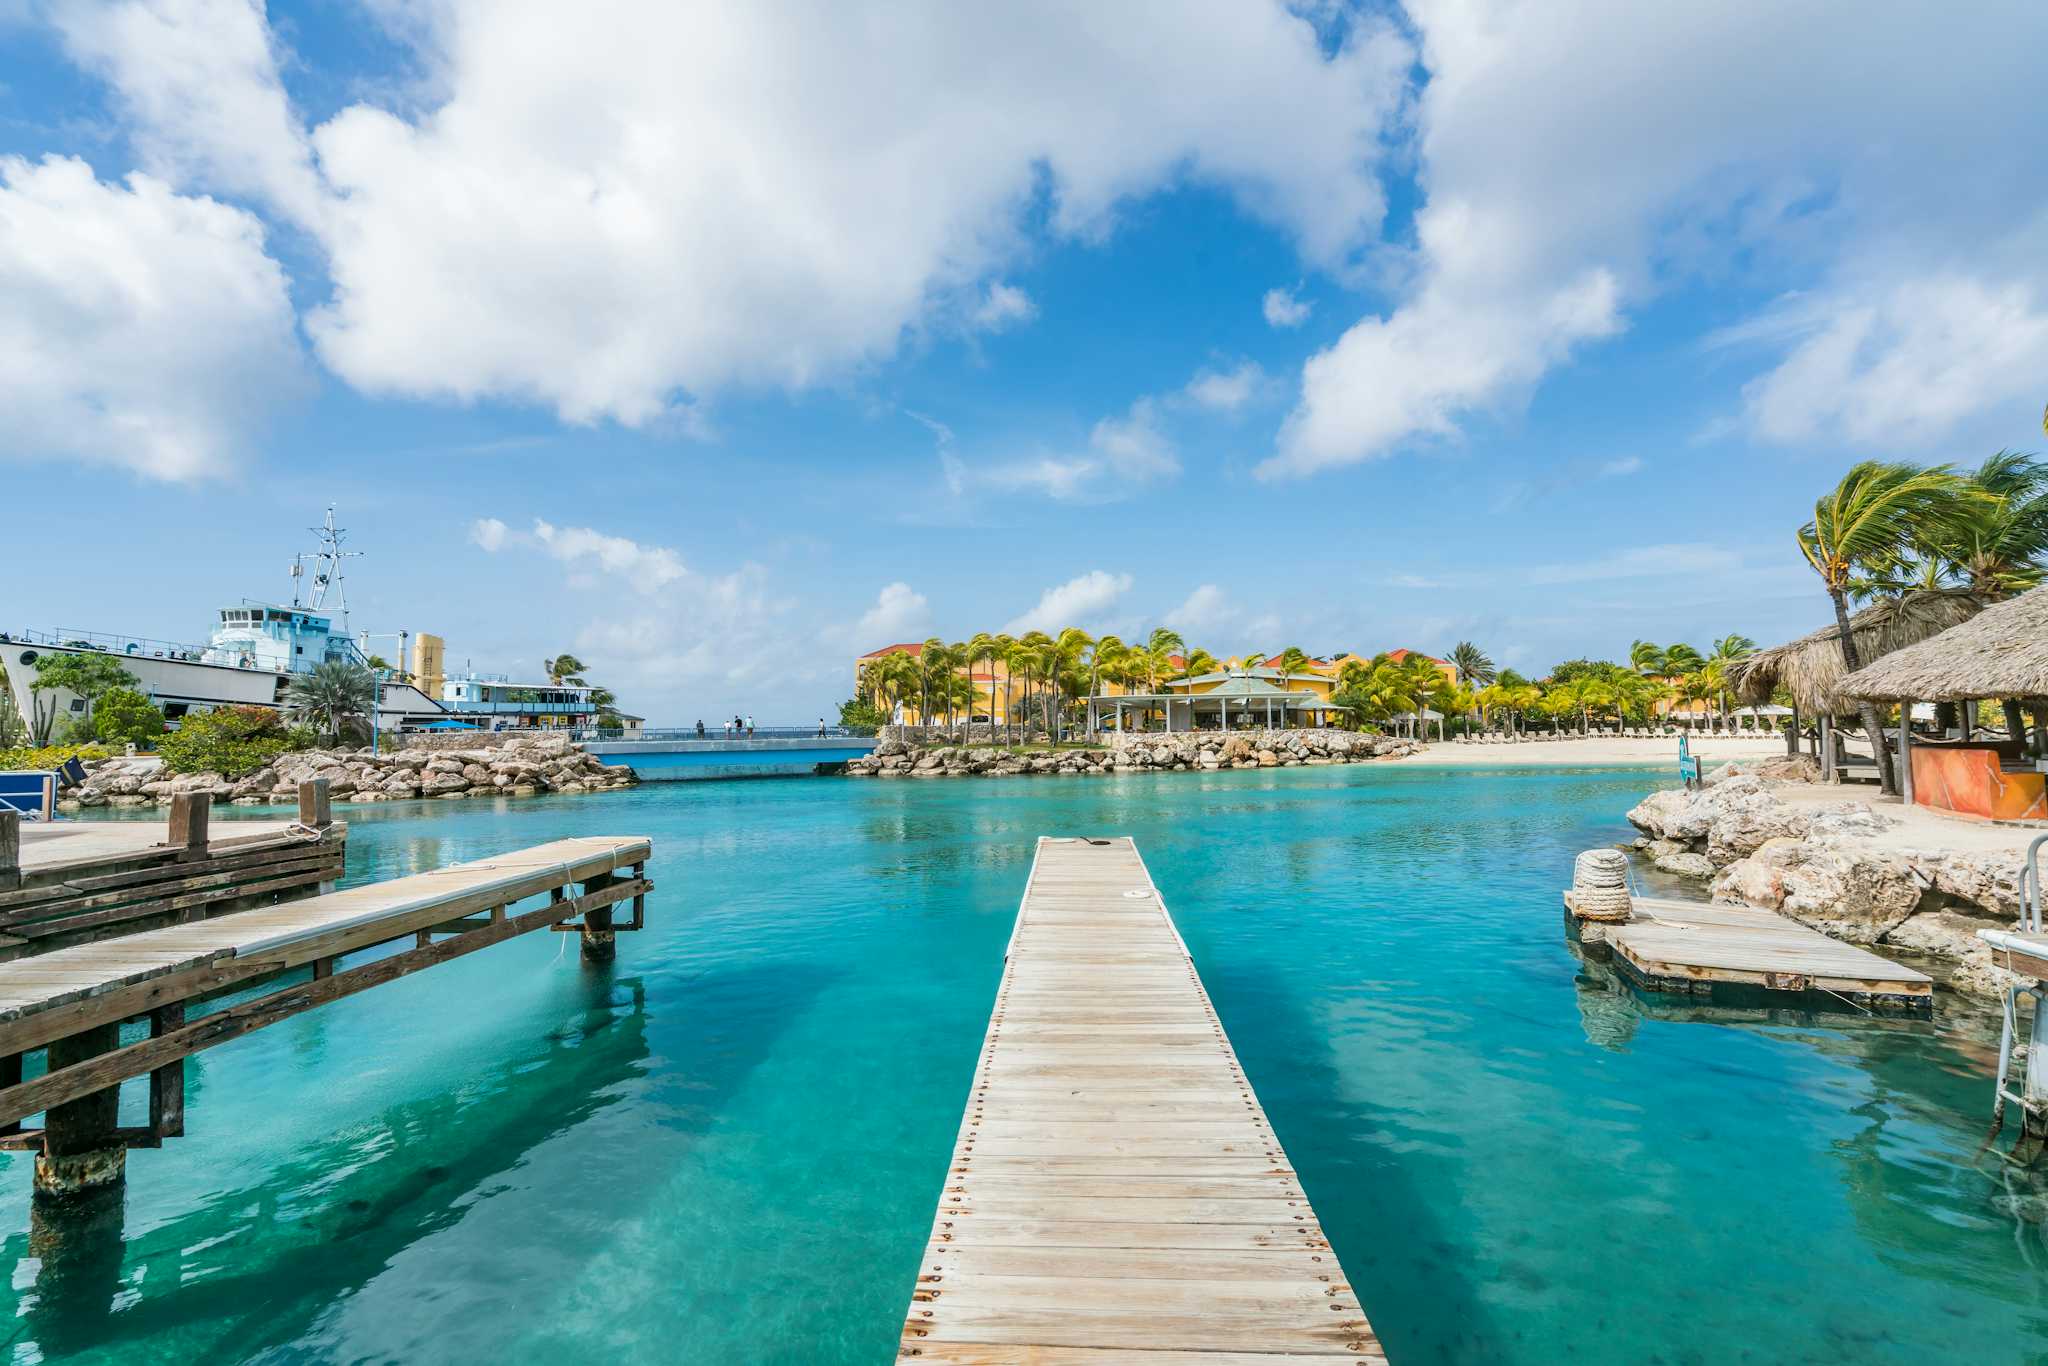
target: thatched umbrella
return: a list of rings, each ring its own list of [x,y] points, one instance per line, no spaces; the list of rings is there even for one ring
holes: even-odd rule
[[[1838,688],[1846,673],[1837,626],[1831,625],[1793,641],[1753,653],[1729,667],[1729,682],[1737,700],[1747,704],[1766,703],[1779,686],[1787,690],[1799,711],[1812,715],[1839,715],[1854,709],[1854,700]],[[1883,598],[1851,616],[1851,625],[1859,658],[1867,663],[1931,638],[1976,616],[1989,602],[1984,597],[1963,589],[1918,589],[1896,598]]]
[[[1930,638],[1891,653],[1841,680],[1837,689],[1843,696],[1887,702],[1902,701],[1953,702],[1989,698],[2048,699],[2048,588],[2039,588],[1991,606],[1967,621]]]

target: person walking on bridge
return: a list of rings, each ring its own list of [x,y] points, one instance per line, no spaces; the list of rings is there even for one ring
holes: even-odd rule
[[[745,729],[747,737],[750,739],[754,737],[755,728],[752,716],[749,713],[745,718]]]

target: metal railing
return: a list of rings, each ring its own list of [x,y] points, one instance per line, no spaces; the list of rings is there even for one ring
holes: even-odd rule
[[[2020,883],[2020,895],[2021,907],[2019,928],[2022,932],[2040,933],[2042,929],[2042,873],[2039,857],[2044,845],[2048,845],[2048,834],[2035,838],[2029,845],[2023,865]]]
[[[706,723],[701,733],[694,727],[644,728],[635,733],[616,728],[576,727],[574,738],[580,741],[628,741],[637,740],[671,742],[680,741],[749,739],[868,738],[860,732],[844,726],[829,724],[821,729],[815,722],[809,725],[783,724],[757,725],[750,729]]]

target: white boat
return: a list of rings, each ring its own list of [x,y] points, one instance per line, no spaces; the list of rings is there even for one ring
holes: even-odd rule
[[[85,701],[65,688],[34,691],[41,670],[52,658],[89,653],[115,656],[172,724],[190,713],[231,705],[281,706],[292,676],[333,660],[368,665],[367,633],[359,641],[349,633],[342,563],[356,553],[341,548],[346,532],[335,526],[330,506],[315,554],[296,556],[290,569],[294,590],[291,603],[246,600],[222,609],[205,646],[63,628],[47,631],[0,632],[0,658],[16,708],[35,734],[39,716],[61,721],[84,713]],[[466,726],[484,729],[535,723],[539,713],[570,715],[595,711],[588,703],[589,688],[557,686],[522,689],[517,706],[475,686],[476,679],[448,680],[441,688],[447,704],[421,690],[401,670],[381,669],[377,713],[379,730]]]

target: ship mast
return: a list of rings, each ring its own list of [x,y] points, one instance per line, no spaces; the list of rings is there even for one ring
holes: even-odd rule
[[[328,504],[323,525],[309,529],[319,538],[319,549],[309,555],[295,555],[291,573],[294,584],[293,607],[301,607],[301,582],[304,577],[304,561],[310,558],[314,566],[310,587],[303,590],[307,600],[303,605],[317,611],[323,610],[327,594],[332,591],[336,598],[342,633],[345,637],[349,631],[343,565],[344,559],[359,556],[362,552],[341,549],[347,531],[334,525],[334,504]]]

